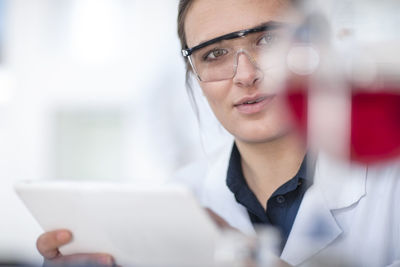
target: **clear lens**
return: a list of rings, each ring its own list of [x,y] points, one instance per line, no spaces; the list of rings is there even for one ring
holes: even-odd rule
[[[231,78],[233,76],[234,72],[235,57],[236,53],[234,48],[227,45],[230,44],[217,43],[217,44],[210,46],[205,47],[196,51],[192,56],[192,61],[195,67],[196,72],[202,81],[213,81]]]
[[[202,82],[207,82],[223,80],[233,78],[235,74],[237,65],[237,58],[239,53],[243,52],[247,54],[258,69],[265,71],[277,64],[277,62],[271,59],[279,58],[275,56],[271,56],[271,53],[276,53],[276,48],[282,41],[284,35],[285,35],[283,30],[273,30],[275,31],[261,32],[249,34],[244,37],[237,38],[229,40],[225,40],[205,47],[195,51],[191,56],[191,60],[196,73]]]

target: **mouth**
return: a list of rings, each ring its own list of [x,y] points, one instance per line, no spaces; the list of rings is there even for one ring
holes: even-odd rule
[[[261,111],[274,99],[275,95],[257,95],[259,96],[247,97],[243,98],[235,103],[234,106],[240,113],[247,114],[253,114],[257,113]]]

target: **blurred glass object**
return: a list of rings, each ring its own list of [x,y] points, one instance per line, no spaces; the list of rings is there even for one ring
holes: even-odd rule
[[[247,267],[254,266],[254,258],[253,256],[255,248],[255,241],[254,237],[249,236],[232,229],[227,229],[222,232],[220,239],[216,245],[215,256],[214,255],[216,267],[226,267],[230,266],[235,267]]]
[[[290,39],[286,56],[286,74],[284,84],[284,93],[296,124],[312,148],[324,150],[343,159],[368,164],[397,159],[400,155],[400,55],[397,50],[400,44],[400,34],[397,28],[400,19],[396,11],[400,10],[400,2],[395,0],[375,1],[350,1],[346,0],[336,1],[326,1],[310,0],[301,2],[303,11],[306,15]]]
[[[268,266],[284,266],[284,263],[279,259],[280,251],[280,245],[282,240],[279,231],[275,227],[269,226],[263,226],[265,225],[256,227],[257,238],[256,241],[256,252],[255,250],[256,265],[257,267]]]
[[[255,228],[256,231],[255,235],[246,235],[235,230],[231,229],[227,229],[223,230],[219,241],[217,244],[215,252],[215,263],[216,267],[254,267],[269,266],[271,267],[284,266],[284,264],[279,258],[279,248],[281,240],[280,235],[278,230],[271,226],[261,226],[261,225]]]

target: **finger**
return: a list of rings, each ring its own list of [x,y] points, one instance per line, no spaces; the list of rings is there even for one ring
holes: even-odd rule
[[[71,241],[72,237],[72,234],[67,230],[57,230],[55,231],[47,232],[41,235],[38,239],[36,244],[37,248],[41,255],[47,259],[52,259],[60,255],[58,248],[63,245]]]
[[[208,208],[206,208],[206,210],[209,215],[217,225],[221,228],[222,228],[235,229],[229,225],[224,219],[215,213],[215,212]]]
[[[51,260],[46,260],[44,266],[47,267],[63,267],[96,266],[115,266],[114,258],[110,255],[101,253],[94,254],[77,254],[62,256],[55,258]]]

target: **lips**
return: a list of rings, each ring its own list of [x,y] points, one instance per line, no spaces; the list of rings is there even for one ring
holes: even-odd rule
[[[269,102],[271,102],[275,95],[258,94],[260,95],[251,96],[247,96],[243,98],[236,102],[235,102],[234,106],[240,113],[247,114],[254,114],[259,112],[263,110],[267,106]]]

